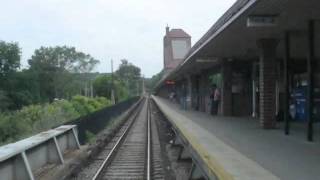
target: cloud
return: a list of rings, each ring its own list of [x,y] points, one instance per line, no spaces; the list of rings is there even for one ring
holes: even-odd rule
[[[12,0],[3,2],[0,14],[0,39],[7,41],[18,41],[23,51],[22,65],[27,66],[27,59],[31,57],[35,49],[41,46],[47,46],[64,45],[75,46],[77,49],[90,54],[96,58],[101,60],[101,64],[95,69],[101,72],[110,71],[110,58],[115,61],[116,66],[120,63],[120,59],[125,58],[142,69],[142,73],[149,77],[158,72],[162,69],[163,59],[162,54],[162,40],[164,33],[164,28],[167,23],[171,26],[177,28],[182,28],[192,36],[192,42],[197,41],[208,29],[231,5],[236,0],[226,0],[222,1],[214,0],[200,0],[196,1],[176,0],[106,0]]]

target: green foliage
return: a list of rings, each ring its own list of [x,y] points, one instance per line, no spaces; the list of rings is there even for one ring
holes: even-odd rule
[[[8,95],[6,91],[0,90],[0,103],[1,101],[0,106],[0,112],[7,109],[13,104],[12,100],[8,97]]]
[[[153,91],[155,87],[157,84],[158,83],[159,83],[163,76],[164,72],[162,71],[157,74],[153,76],[151,77],[153,78],[147,79],[146,80],[146,87],[149,91]]]
[[[39,85],[40,97],[45,101],[52,101],[56,98],[66,98],[70,97],[70,94],[74,94],[74,89],[78,90],[82,88],[87,84],[89,80],[84,76],[78,76],[78,78],[74,78],[74,74],[81,73],[85,73],[90,72],[99,61],[95,59],[88,54],[81,52],[76,51],[75,47],[59,46],[54,47],[42,47],[36,50],[34,54],[28,62],[30,66],[30,71],[36,74],[38,81]]]
[[[10,97],[11,94],[14,90],[10,83],[11,82],[13,78],[12,77],[13,75],[17,70],[20,66],[20,58],[21,54],[20,49],[17,43],[7,43],[3,41],[0,41],[0,101],[1,103],[0,108],[0,112],[6,110],[11,107],[14,103],[14,102]]]
[[[56,126],[60,125],[69,121],[88,114],[110,105],[111,101],[103,97],[92,98],[88,98],[83,96],[74,96],[71,101],[63,100],[56,100],[52,103],[47,103],[39,105],[33,105],[25,106],[20,110],[12,112],[0,113],[0,143],[4,143],[13,141],[32,134],[38,133]]]
[[[91,132],[87,130],[86,129],[85,134],[86,142],[93,143],[96,139],[95,133],[94,135],[92,132]]]
[[[95,66],[99,61],[87,54],[78,51],[73,47],[62,46],[50,47],[40,47],[28,61],[30,68],[19,71],[21,52],[17,43],[8,43],[0,40],[0,143],[9,142],[48,129],[105,107],[111,105],[111,92],[112,86],[115,91],[116,102],[138,94],[140,79],[140,69],[124,60],[115,74],[113,84],[109,76],[102,76],[97,79],[98,73],[90,73]],[[94,87],[92,92],[97,92],[91,95],[89,91],[92,83]],[[85,97],[90,95],[104,97],[91,98]]]
[[[112,80],[112,79],[111,75],[101,75],[96,78],[93,83],[93,86],[97,95],[100,96],[106,97],[110,99],[111,99]]]
[[[83,96],[74,96],[71,100],[71,102],[75,110],[82,116],[93,112],[107,106],[111,105],[111,101],[107,99],[102,97],[96,98],[90,98]]]
[[[96,93],[96,95],[106,97],[109,99],[111,99],[111,95],[112,87],[114,90],[116,103],[117,102],[128,98],[128,90],[125,85],[122,81],[118,80],[118,77],[113,77],[113,85],[112,83],[112,79],[111,75],[107,74],[108,75],[102,75],[97,77],[93,82],[93,87]]]
[[[24,131],[28,131],[28,127],[23,125],[25,124],[18,121],[20,120],[16,118],[10,114],[2,113],[4,114],[0,114],[0,144],[6,142],[10,142],[15,140],[19,138],[20,136],[20,132]]]
[[[4,78],[5,77],[10,73],[15,72],[20,66],[20,58],[21,54],[20,49],[18,45],[18,43],[7,43],[3,41],[0,41],[0,78]]]
[[[122,59],[119,68],[115,73],[119,80],[124,84],[128,91],[129,97],[131,97],[139,95],[142,89],[141,84],[142,86],[141,79],[141,71],[139,67],[137,67],[130,63],[126,59]]]
[[[95,59],[88,54],[81,52],[76,51],[75,47],[59,46],[54,47],[40,47],[40,49],[35,50],[34,54],[28,62],[31,68],[32,69],[36,69],[40,71],[57,72],[65,72],[63,71],[79,73],[90,72],[99,61]]]
[[[73,47],[62,46],[50,47],[42,47],[36,50],[33,56],[28,60],[30,67],[28,70],[17,71],[20,66],[20,58],[21,54],[20,49],[17,43],[7,43],[3,41],[0,41],[0,98],[1,102],[0,107],[0,112],[20,109],[24,106],[39,103],[53,102],[54,99],[68,99],[77,94],[84,94],[88,95],[88,88],[91,80],[95,78],[96,74],[89,73],[99,61],[87,54],[78,51]]]
[[[119,68],[116,72],[117,76],[121,79],[126,80],[136,80],[140,79],[141,74],[140,73],[140,68],[135,66],[132,64],[127,61],[129,60],[123,59],[122,58]]]

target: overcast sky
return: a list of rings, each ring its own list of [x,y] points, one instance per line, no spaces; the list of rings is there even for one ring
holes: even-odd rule
[[[117,68],[121,58],[125,58],[137,66],[141,67],[142,72],[146,77],[150,77],[160,71],[163,67],[163,39],[166,23],[172,28],[182,28],[192,36],[192,45],[196,42],[214,23],[236,0],[125,0],[1,0],[0,21],[0,40],[18,42],[22,50],[22,63],[23,67],[27,67],[27,59],[29,59],[35,50],[41,46],[51,46],[62,45],[75,46],[78,50],[89,54],[101,61],[95,70],[101,72],[110,72],[110,59],[114,59],[115,68]]]

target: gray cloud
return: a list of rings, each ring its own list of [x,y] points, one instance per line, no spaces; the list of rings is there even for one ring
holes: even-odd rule
[[[192,43],[196,42],[209,28],[232,4],[235,0],[200,0],[194,1],[180,0],[81,0],[7,0],[1,3],[0,20],[0,39],[7,41],[15,41],[19,42],[23,52],[22,63],[25,68],[27,65],[27,60],[32,55],[34,50],[42,45],[46,46],[65,45],[73,46],[82,51],[90,54],[102,62],[95,70],[101,72],[110,71],[110,59],[114,59],[116,67],[119,63],[121,58],[125,58],[142,69],[142,73],[149,77],[158,72],[162,69],[162,40],[166,23],[173,28],[182,28],[192,36]]]

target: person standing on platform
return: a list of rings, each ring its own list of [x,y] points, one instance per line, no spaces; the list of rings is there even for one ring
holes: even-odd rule
[[[182,84],[181,93],[180,101],[181,107],[183,110],[186,110],[186,98],[187,94],[186,89],[184,84]]]
[[[215,111],[215,115],[219,114],[218,113],[219,105],[220,105],[221,95],[219,87],[216,87],[215,90],[214,97]]]
[[[218,114],[218,110],[220,101],[220,91],[216,84],[213,84],[212,87],[212,91],[210,96],[211,104],[211,115],[216,115]]]
[[[215,112],[214,107],[214,94],[216,86],[214,83],[211,88],[210,97],[210,101],[209,105],[210,109],[210,114],[213,115],[214,115],[214,110]]]

